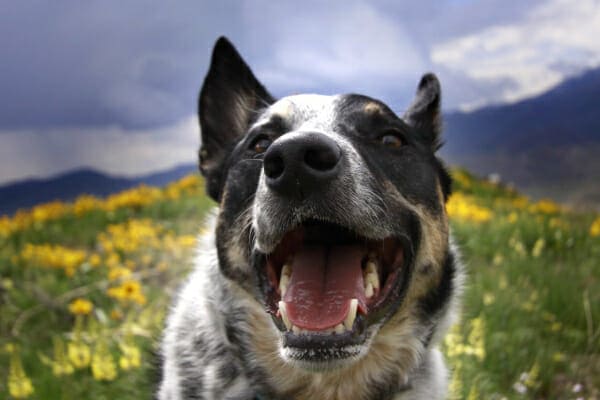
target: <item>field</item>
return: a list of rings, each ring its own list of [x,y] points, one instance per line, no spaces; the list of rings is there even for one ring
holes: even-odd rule
[[[172,293],[191,266],[195,238],[202,230],[202,217],[214,204],[203,195],[201,178],[190,176],[161,189],[141,187],[101,199],[84,195],[71,204],[53,202],[0,219],[0,398],[61,399],[150,399],[156,375],[153,355]],[[453,372],[451,398],[464,399],[600,399],[600,216],[573,211],[547,200],[534,202],[509,189],[475,178],[463,170],[454,170],[456,191],[447,207],[456,241],[461,247],[469,275],[465,291],[463,317],[446,338],[442,346]]]

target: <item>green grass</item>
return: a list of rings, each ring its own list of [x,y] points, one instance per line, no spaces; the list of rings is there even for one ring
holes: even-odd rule
[[[199,180],[170,199],[165,189],[156,201],[135,207],[91,210],[81,215],[69,212],[0,236],[0,397],[8,397],[8,376],[16,370],[15,358],[20,361],[35,390],[30,399],[150,399],[155,382],[152,352],[155,348],[173,289],[189,269],[192,256],[189,237],[198,233],[204,215],[213,203],[204,197]],[[590,235],[590,225],[599,216],[536,204],[524,200],[514,191],[476,179],[464,171],[456,171],[457,202],[464,202],[467,209],[478,207],[491,213],[490,219],[453,215],[452,225],[454,236],[462,251],[468,274],[463,303],[463,317],[443,346],[453,371],[452,396],[456,398],[507,399],[540,399],[599,398],[600,387],[600,238]],[[62,359],[53,349],[53,342],[73,343],[77,336],[93,353],[101,342],[108,344],[117,374],[113,379],[96,380],[88,366],[57,377],[52,367],[41,362],[42,358]],[[68,276],[61,267],[48,268],[44,260],[24,256],[27,245],[53,244],[86,252],[72,276]],[[120,268],[130,270],[133,275],[124,279],[139,282],[145,303],[109,297],[108,288],[120,285],[122,281],[109,281],[108,274]],[[117,365],[127,342],[142,351],[141,366],[124,371]],[[111,248],[105,248],[100,233],[110,233],[113,225],[128,228],[127,221],[149,221],[149,232],[137,227],[124,236],[110,236]],[[84,324],[76,329],[76,318],[67,307],[77,297],[93,302],[94,310],[82,319]],[[94,267],[94,255],[100,260]]]

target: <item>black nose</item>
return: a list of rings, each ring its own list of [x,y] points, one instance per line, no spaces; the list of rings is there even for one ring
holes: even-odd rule
[[[341,156],[341,149],[334,140],[322,134],[311,132],[307,133],[299,133],[287,138],[284,136],[272,144],[267,151],[264,158],[264,170],[267,186],[274,191],[284,196],[304,199],[314,192],[322,188],[329,182],[338,175]]]

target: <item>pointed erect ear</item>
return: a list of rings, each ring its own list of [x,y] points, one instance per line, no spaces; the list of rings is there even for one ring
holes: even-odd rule
[[[440,110],[441,104],[441,93],[440,84],[436,76],[432,73],[427,73],[422,77],[417,89],[417,93],[411,105],[402,118],[409,124],[413,126],[424,141],[432,147],[434,151],[441,147],[440,139],[441,129],[441,114]]]
[[[224,161],[237,142],[246,132],[258,111],[273,103],[274,99],[255,77],[250,69],[233,46],[225,37],[220,37],[214,47],[209,71],[205,79],[199,96],[198,109],[199,119],[201,128],[200,169],[206,180],[208,194],[215,200],[219,201],[222,184]]]

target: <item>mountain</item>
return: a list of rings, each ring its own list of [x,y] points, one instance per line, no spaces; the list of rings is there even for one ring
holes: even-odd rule
[[[27,208],[37,204],[55,200],[69,201],[84,193],[101,197],[142,184],[153,186],[162,186],[198,170],[194,164],[185,164],[168,170],[136,177],[121,177],[113,176],[91,169],[80,169],[45,179],[30,179],[6,185],[0,187],[0,214],[12,214],[19,208]]]
[[[600,205],[600,127],[600,68],[588,71],[579,76],[569,79],[542,95],[512,104],[486,107],[469,113],[456,112],[445,115],[445,145],[441,153],[451,164],[463,166],[482,175],[498,172],[504,180],[514,184],[526,193],[535,197],[551,197],[563,202],[584,205]]]

